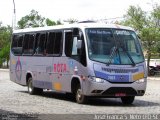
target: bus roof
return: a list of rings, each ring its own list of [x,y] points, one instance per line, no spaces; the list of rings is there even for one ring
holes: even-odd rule
[[[94,23],[79,23],[77,24],[72,24],[62,25],[50,26],[42,27],[32,28],[28,28],[16,30],[13,31],[13,33],[21,33],[25,32],[23,33],[30,32],[35,32],[42,31],[57,30],[62,29],[77,28],[83,28],[81,29],[86,28],[112,28],[123,29],[130,30],[134,31],[134,29],[130,27],[120,25],[114,24]]]

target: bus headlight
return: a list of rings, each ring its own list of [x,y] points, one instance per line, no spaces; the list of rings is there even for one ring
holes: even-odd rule
[[[89,77],[89,80],[93,82],[102,83],[104,82],[104,80],[100,78],[93,77]]]
[[[145,82],[145,79],[140,79],[135,82],[137,83],[141,83]]]
[[[100,78],[95,78],[95,82],[102,83],[104,82],[104,80]]]

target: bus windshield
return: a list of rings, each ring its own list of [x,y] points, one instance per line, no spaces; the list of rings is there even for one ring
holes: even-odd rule
[[[91,60],[101,62],[107,64],[107,65],[112,64],[117,65],[115,64],[122,65],[134,65],[138,63],[144,62],[144,58],[139,41],[137,36],[135,32],[130,30],[117,29],[97,28],[89,28],[87,29],[86,30],[86,35],[87,37],[89,57]]]

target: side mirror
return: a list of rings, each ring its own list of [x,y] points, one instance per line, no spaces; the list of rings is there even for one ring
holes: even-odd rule
[[[77,43],[77,49],[81,49],[82,45],[82,40],[78,40]]]

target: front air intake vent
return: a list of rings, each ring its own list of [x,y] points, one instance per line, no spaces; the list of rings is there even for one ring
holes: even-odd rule
[[[112,87],[102,93],[103,95],[110,96],[115,96],[116,93],[124,93],[128,96],[138,95],[137,94],[137,93],[133,88],[129,87]]]
[[[121,73],[131,73],[129,72],[133,73],[138,72],[138,69],[117,69],[111,68],[113,69],[109,68],[102,68],[103,71],[109,72],[112,73],[110,72]]]

